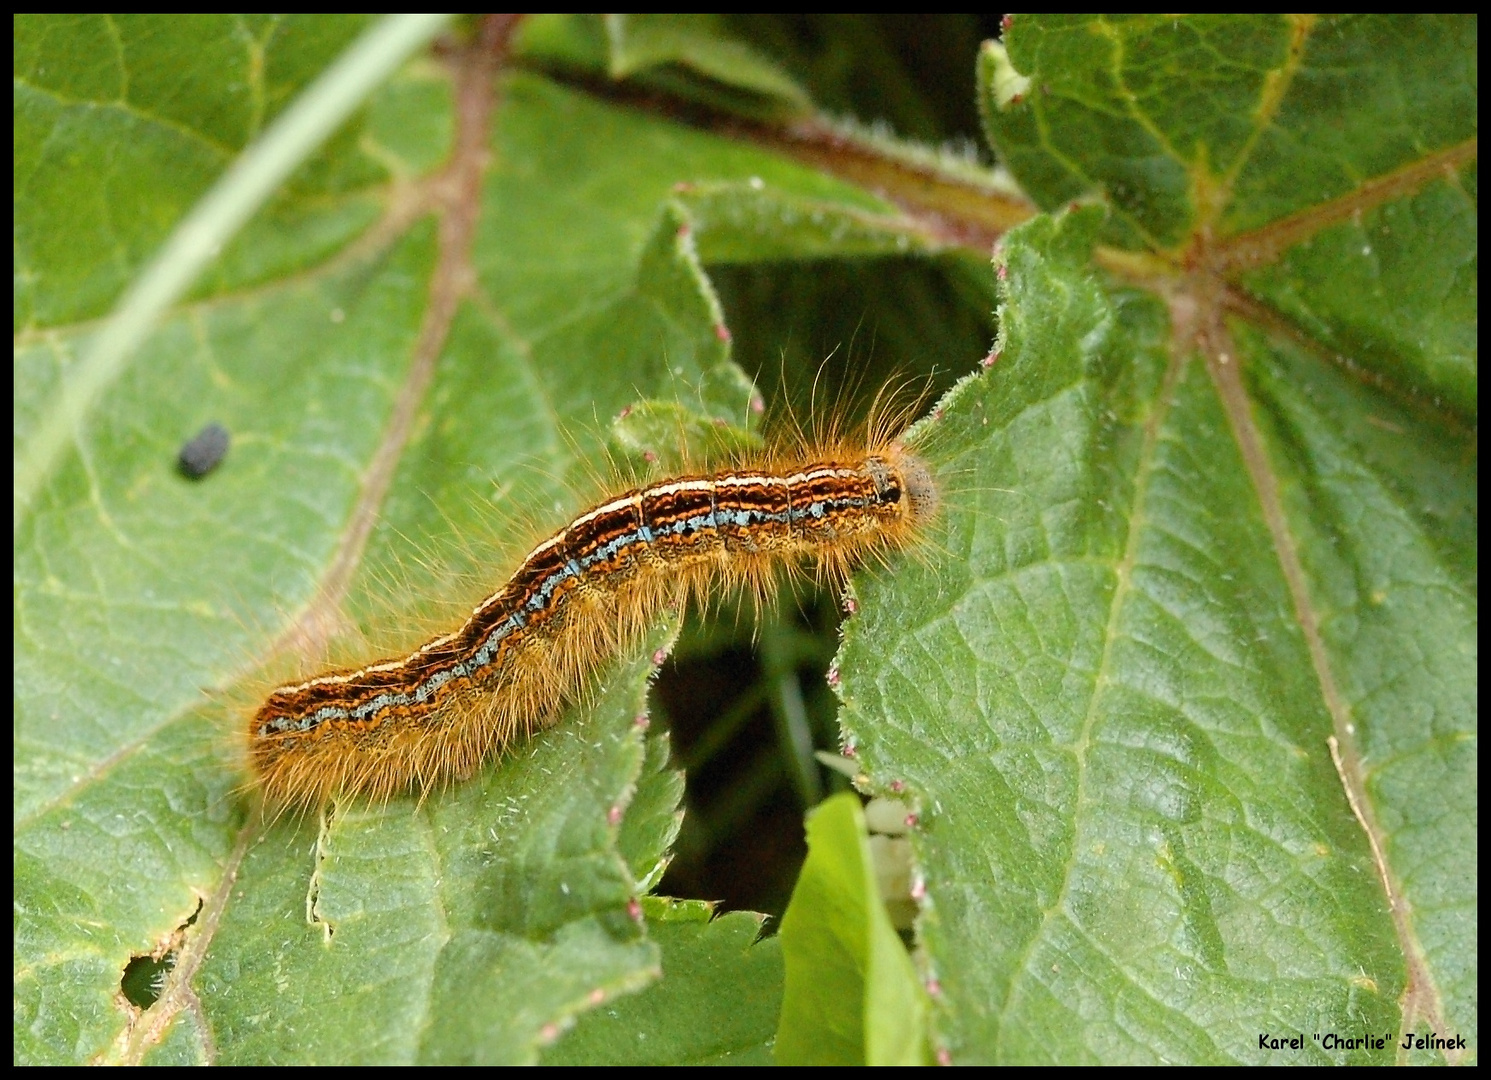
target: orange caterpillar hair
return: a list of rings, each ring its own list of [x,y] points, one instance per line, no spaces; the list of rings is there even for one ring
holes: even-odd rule
[[[345,793],[379,800],[412,788],[422,794],[472,774],[482,762],[552,721],[564,702],[583,690],[606,661],[636,646],[663,608],[741,584],[765,598],[775,585],[778,566],[811,563],[829,580],[842,581],[852,565],[905,547],[917,538],[936,512],[939,496],[929,467],[894,439],[872,437],[865,446],[840,442],[832,452],[767,453],[729,468],[673,477],[606,498],[529,551],[503,585],[480,602],[461,626],[402,655],[276,687],[255,711],[248,726],[248,758],[254,776],[272,806],[304,808]]]

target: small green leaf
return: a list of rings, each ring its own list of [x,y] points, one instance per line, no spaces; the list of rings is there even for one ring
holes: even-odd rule
[[[925,1064],[927,999],[905,948],[890,921],[877,888],[869,841],[858,797],[842,792],[817,806],[808,819],[809,854],[779,932],[787,971],[775,1056],[782,1065]]]
[[[793,116],[808,112],[811,104],[804,92],[778,64],[748,44],[730,36],[721,16],[710,14],[613,14],[605,15],[531,15],[521,33],[519,48],[527,57],[568,68],[604,73],[615,79],[634,79],[640,84],[725,109],[765,117]]]
[[[664,64],[678,64],[727,86],[774,101],[789,112],[805,112],[810,105],[804,93],[781,68],[746,44],[729,38],[718,15],[681,15],[677,14],[621,15],[605,15],[606,30],[611,47],[610,67],[613,77],[621,78]]]
[[[679,769],[669,767],[670,740],[666,731],[654,730],[647,736],[645,762],[622,821],[618,844],[641,894],[651,892],[667,867],[669,855],[683,819],[681,806],[684,790],[684,776]]]

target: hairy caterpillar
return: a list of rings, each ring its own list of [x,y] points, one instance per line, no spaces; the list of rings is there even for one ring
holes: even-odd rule
[[[746,585],[762,596],[772,588],[778,565],[811,560],[829,578],[842,579],[852,564],[904,546],[917,536],[937,510],[937,491],[929,468],[895,441],[868,450],[771,456],[748,467],[676,477],[624,492],[581,514],[528,553],[504,585],[480,602],[463,625],[407,654],[277,687],[258,708],[248,725],[249,765],[270,803],[306,807],[345,793],[384,799],[409,788],[423,792],[466,776],[517,738],[548,724],[566,700],[584,688],[601,663],[638,642],[662,608],[723,586]]]

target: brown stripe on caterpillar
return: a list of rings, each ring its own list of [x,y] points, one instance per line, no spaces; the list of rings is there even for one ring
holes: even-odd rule
[[[786,461],[671,479],[626,492],[578,516],[527,555],[506,583],[476,606],[465,624],[405,655],[280,686],[257,708],[249,729],[249,762],[268,799],[276,805],[306,806],[343,793],[382,799],[410,788],[424,792],[470,775],[484,760],[551,721],[564,701],[583,689],[602,663],[639,640],[663,608],[718,587],[745,584],[763,595],[771,589],[779,565],[811,560],[828,576],[842,577],[853,563],[902,547],[917,536],[937,510],[936,488],[927,465],[896,443],[870,453],[837,455],[820,461]]]

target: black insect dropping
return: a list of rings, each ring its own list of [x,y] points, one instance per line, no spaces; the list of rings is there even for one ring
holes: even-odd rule
[[[182,474],[191,479],[200,479],[219,465],[226,455],[230,442],[229,432],[218,423],[209,423],[181,448],[178,457],[178,466]]]

